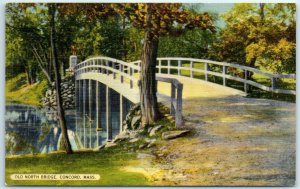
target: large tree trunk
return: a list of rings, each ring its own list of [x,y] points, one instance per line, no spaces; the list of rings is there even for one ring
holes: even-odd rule
[[[66,126],[64,110],[62,106],[61,90],[60,87],[61,80],[59,72],[58,55],[57,56],[56,42],[55,23],[56,4],[50,4],[49,8],[51,19],[50,23],[51,31],[51,43],[52,53],[53,59],[52,57],[54,71],[55,77],[56,94],[57,106],[57,114],[62,132],[62,137],[63,135],[65,149],[67,153],[68,154],[69,154],[73,153],[68,136],[67,131],[67,126]]]
[[[140,97],[142,117],[142,121],[143,125],[153,124],[158,119],[159,115],[159,111],[158,109],[156,91],[157,93],[157,85],[155,76],[156,68],[156,62],[158,47],[158,36],[155,36],[151,30],[151,21],[152,11],[148,7],[147,18],[147,25],[144,38],[144,43],[142,55],[141,59],[140,92]]]

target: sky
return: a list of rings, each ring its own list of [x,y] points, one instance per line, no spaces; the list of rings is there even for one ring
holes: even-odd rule
[[[220,15],[225,13],[229,11],[235,5],[232,3],[200,3],[198,4],[189,4],[187,5],[195,7],[199,12],[205,12],[214,13]],[[215,22],[216,26],[220,27],[224,27],[225,26],[225,22],[223,21],[221,17],[218,16],[219,19]]]

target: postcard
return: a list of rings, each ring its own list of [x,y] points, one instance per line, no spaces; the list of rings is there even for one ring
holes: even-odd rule
[[[5,96],[6,100],[5,123],[5,184],[9,186],[286,186],[295,186],[296,169],[296,3],[197,3],[6,3],[5,33],[6,53],[5,61],[6,73]]]

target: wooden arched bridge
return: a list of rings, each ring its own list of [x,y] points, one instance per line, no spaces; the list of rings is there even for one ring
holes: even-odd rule
[[[187,125],[191,125],[203,121],[204,112],[196,107],[204,107],[198,103],[203,103],[203,98],[207,102],[225,98],[232,98],[242,103],[243,100],[248,103],[256,103],[261,100],[253,99],[253,101],[244,98],[250,85],[272,93],[295,94],[297,93],[293,90],[277,88],[277,79],[285,78],[295,80],[296,78],[295,74],[274,74],[249,67],[240,65],[199,59],[187,58],[157,58],[157,71],[156,78],[158,82],[158,100],[171,108],[170,114],[176,117],[176,126],[181,126],[183,122],[182,114],[185,119]],[[127,62],[107,57],[94,57],[74,65],[75,76],[76,80],[76,105],[78,114],[82,119],[77,120],[83,125],[78,128],[79,136],[82,143],[82,147],[88,148],[92,148],[104,142],[112,140],[122,129],[122,123],[131,104],[139,102],[139,89],[138,85],[141,61]],[[269,83],[269,84],[255,82],[249,78],[250,73],[263,75]],[[234,81],[242,86],[243,90],[239,90],[232,88],[230,81]],[[71,63],[73,58],[77,58],[71,55]],[[104,132],[94,132],[96,131],[106,131]]]

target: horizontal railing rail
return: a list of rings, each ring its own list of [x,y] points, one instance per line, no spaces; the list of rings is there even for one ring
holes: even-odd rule
[[[244,87],[244,91],[247,93],[250,85],[266,91],[277,93],[287,94],[291,94],[295,95],[297,91],[286,89],[278,88],[277,79],[289,79],[296,80],[296,74],[277,74],[271,73],[254,68],[236,64],[224,62],[220,62],[208,60],[191,58],[171,57],[167,57],[163,58],[157,58],[157,73],[163,74],[176,75],[171,72],[176,69],[178,76],[183,76],[197,79],[199,78],[195,78],[195,73],[200,73],[204,74],[204,80],[208,81],[208,77],[209,75],[221,77],[223,82],[223,86],[227,86],[227,79],[237,81],[243,83]],[[249,74],[250,72],[266,76],[266,77],[270,78],[270,86],[264,85],[255,81],[249,79]],[[241,69],[242,77],[240,74],[230,75],[228,69],[230,68],[237,69]],[[219,72],[212,70],[210,70],[209,65],[220,66]],[[193,66],[197,63],[202,63],[204,68],[196,68]],[[140,60],[132,62],[131,63],[139,67],[141,62]],[[189,72],[189,75],[185,74],[181,74],[182,71],[186,71]],[[188,66],[183,66],[183,64],[186,65]],[[162,71],[165,70],[165,73]]]
[[[133,88],[133,85],[137,85],[138,83],[138,79],[132,74],[139,72],[139,67],[135,65],[119,60],[107,57],[94,57],[96,58],[91,58],[84,61],[80,63],[75,66],[75,75],[79,75],[83,73],[94,72],[110,75],[111,74],[113,75],[113,79],[120,79],[121,84],[122,83],[126,82],[126,78],[130,84],[130,88]]]

